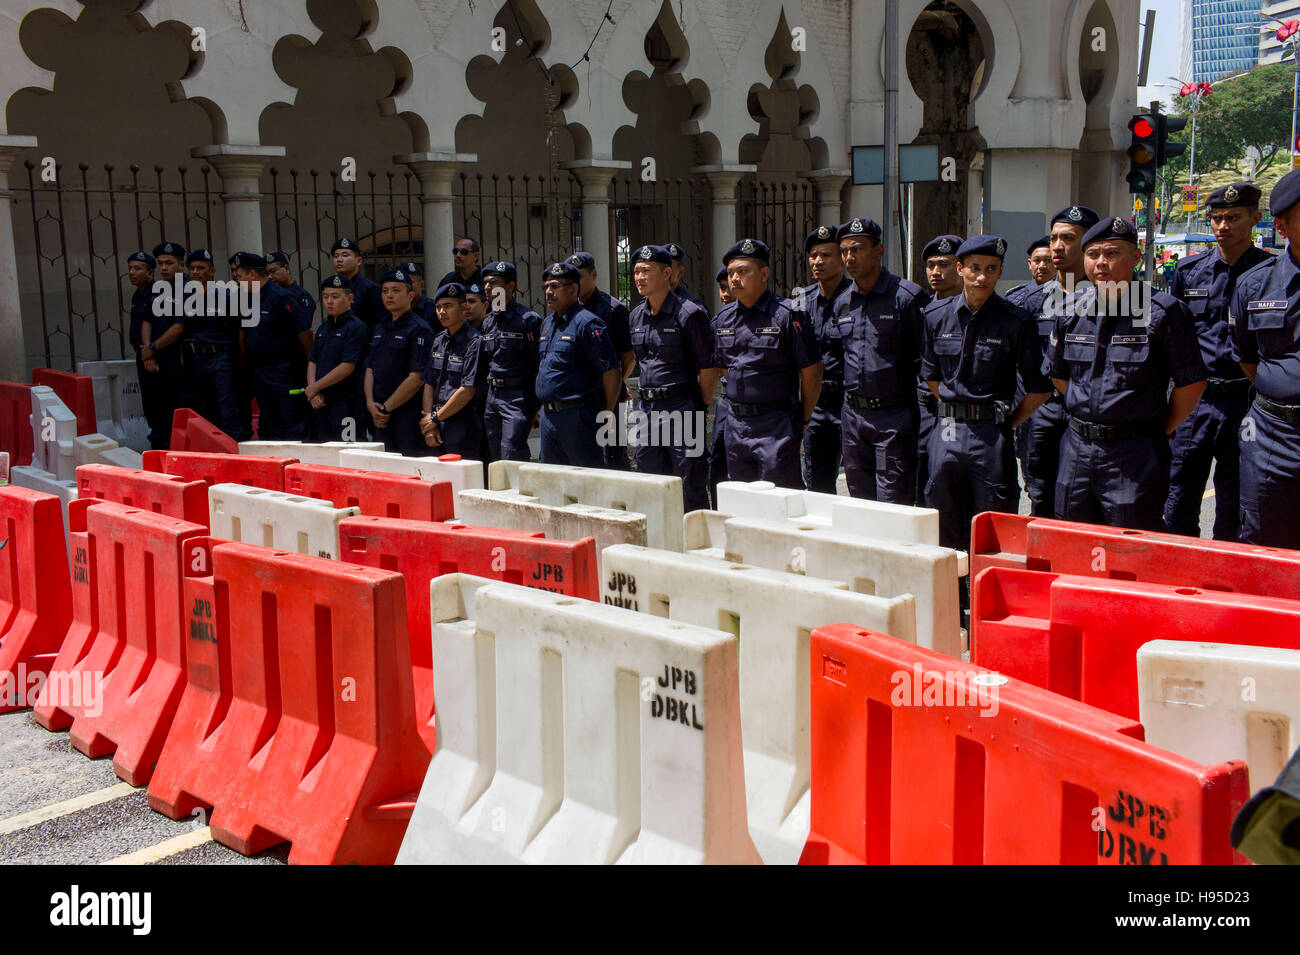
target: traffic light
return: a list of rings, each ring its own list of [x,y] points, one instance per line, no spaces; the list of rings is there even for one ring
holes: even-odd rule
[[[1162,114],[1157,116],[1158,136],[1156,166],[1163,166],[1171,159],[1182,154],[1187,148],[1186,143],[1172,142],[1168,141],[1169,134],[1183,129],[1188,122],[1187,117],[1169,116]]]
[[[1144,113],[1133,116],[1128,125],[1131,135],[1131,143],[1128,149],[1130,164],[1127,180],[1132,193],[1154,193],[1158,142],[1158,122],[1161,117]]]

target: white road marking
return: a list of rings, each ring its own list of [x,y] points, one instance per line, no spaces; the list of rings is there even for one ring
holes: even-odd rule
[[[182,851],[188,850],[212,841],[210,826],[205,827],[170,838],[156,845],[138,850],[100,863],[100,865],[142,865],[157,861]]]
[[[115,785],[11,817],[0,821],[0,835],[5,835],[65,815],[136,792],[136,788],[125,782],[120,782]]]

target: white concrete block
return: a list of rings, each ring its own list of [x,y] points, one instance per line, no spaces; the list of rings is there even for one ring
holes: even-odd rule
[[[745,826],[736,640],[732,635],[523,587],[453,573],[431,583],[435,696],[438,701],[438,744],[398,856],[398,864],[462,863],[756,863],[760,860]]]
[[[715,512],[700,511],[686,517],[688,542],[701,545],[688,551],[772,569],[843,581],[855,592],[890,597],[912,594],[916,601],[917,644],[959,659],[961,654],[959,579],[965,553],[937,546],[879,539],[842,533],[835,529],[797,521],[729,518]]]
[[[101,454],[101,462],[108,465],[138,469],[142,468],[142,455],[130,447],[117,447]]]
[[[106,463],[101,456],[119,447],[118,442],[101,433],[77,436],[74,440],[74,456],[76,465]]]
[[[339,520],[361,514],[358,507],[335,508],[330,502],[286,493],[234,484],[217,484],[209,487],[210,532],[212,537],[272,547],[287,552],[339,559]]]
[[[836,623],[851,623],[915,643],[915,610],[912,596],[883,597],[850,592],[843,583],[688,554],[621,545],[604,550],[603,602],[678,621],[736,633],[740,649],[740,693],[749,831],[766,864],[797,864],[808,835],[810,804],[810,635],[814,628]]]
[[[489,490],[513,489],[535,498],[541,503],[554,506],[578,503],[646,515],[647,546],[679,552],[683,550],[683,500],[682,483],[680,477],[515,461],[497,461],[489,464]]]
[[[84,362],[78,363],[78,372],[91,378],[99,432],[138,452],[148,450],[149,425],[144,416],[137,370],[134,359],[108,361]]]
[[[729,482],[719,483],[717,510],[730,516],[766,519],[786,519],[826,527],[832,527],[838,532],[868,536],[874,538],[938,545],[938,510],[913,507],[808,491],[779,488],[769,482]]]
[[[1273,783],[1294,751],[1300,747],[1300,650],[1154,639],[1139,648],[1137,655],[1140,718],[1149,743],[1205,764],[1235,759],[1247,762],[1252,794]]]
[[[53,474],[57,480],[75,480],[76,459],[74,442],[77,436],[77,422],[74,414],[49,386],[32,386],[33,407],[30,419],[33,436],[33,457],[31,466]]]
[[[388,473],[412,475],[430,481],[446,481],[451,483],[457,516],[461,516],[459,510],[459,495],[462,490],[483,489],[483,467],[481,462],[463,459],[445,460],[438,458],[424,458],[406,457],[398,453],[377,451],[343,450],[339,456],[339,466],[379,471]]]
[[[320,443],[277,441],[247,441],[239,443],[239,453],[248,455],[297,458],[301,463],[331,466],[346,466],[340,464],[340,455],[343,450],[354,450],[366,452],[383,451],[383,442],[330,442]]]
[[[16,466],[9,469],[9,483],[57,496],[61,502],[63,514],[63,524],[66,536],[68,526],[68,504],[78,497],[77,485],[75,481],[61,480],[45,470],[31,466]]]

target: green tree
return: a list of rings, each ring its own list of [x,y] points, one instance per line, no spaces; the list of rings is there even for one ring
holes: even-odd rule
[[[1258,67],[1216,82],[1212,94],[1201,101],[1196,124],[1196,170],[1198,177],[1211,171],[1233,169],[1244,160],[1246,147],[1253,146],[1261,152],[1260,169],[1267,168],[1279,153],[1289,148],[1295,64],[1280,63]],[[1186,183],[1189,165],[1192,127],[1189,99],[1175,98],[1174,113],[1190,117],[1185,129],[1170,136],[1171,141],[1189,143],[1189,149],[1168,164],[1167,171],[1179,182]]]

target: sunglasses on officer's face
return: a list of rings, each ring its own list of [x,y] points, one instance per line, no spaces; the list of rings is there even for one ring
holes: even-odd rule
[[[477,250],[470,248],[453,248],[453,255],[468,255],[473,253]]]

